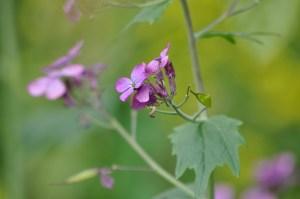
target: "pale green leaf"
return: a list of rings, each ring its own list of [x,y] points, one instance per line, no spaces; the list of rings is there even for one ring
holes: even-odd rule
[[[205,107],[210,108],[212,104],[212,100],[210,95],[205,93],[197,93],[191,90],[190,91],[196,98],[199,102],[205,106]]]
[[[238,176],[240,171],[238,147],[245,142],[244,140],[238,131],[238,127],[242,124],[239,120],[234,119],[224,116],[214,116],[201,123],[193,123],[185,124],[176,128],[170,138],[173,145],[173,154],[177,156],[177,161],[175,174],[178,179],[188,169],[193,169],[195,172],[195,191],[197,195],[203,194],[206,189],[211,173],[217,166],[221,166],[227,164],[230,168],[235,176]]]
[[[131,26],[137,23],[148,23],[152,24],[163,14],[166,9],[170,4],[172,0],[165,0],[160,3],[156,4],[152,6],[148,6],[141,9],[139,13],[132,19],[126,27],[125,30],[126,30]]]
[[[64,184],[72,184],[81,182],[97,176],[99,175],[99,169],[95,168],[91,168],[93,169],[88,169],[80,172],[80,173],[74,175],[65,180]]]

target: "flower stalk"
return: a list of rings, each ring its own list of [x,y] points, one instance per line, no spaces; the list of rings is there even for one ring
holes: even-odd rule
[[[195,196],[194,192],[184,184],[176,179],[175,177],[170,174],[165,170],[154,160],[147,154],[144,150],[126,130],[116,119],[112,118],[109,120],[111,121],[111,125],[119,134],[131,147],[148,165],[155,172],[163,178],[175,186],[180,189],[188,195],[194,198]]]

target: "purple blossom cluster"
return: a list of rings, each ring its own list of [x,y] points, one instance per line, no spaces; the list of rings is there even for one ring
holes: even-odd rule
[[[124,102],[132,95],[132,109],[140,109],[144,108],[148,106],[157,106],[161,103],[169,99],[172,99],[176,92],[175,71],[172,63],[169,58],[168,54],[170,46],[169,43],[166,48],[161,52],[159,57],[155,58],[148,63],[144,63],[136,65],[133,69],[131,73],[130,77],[122,77],[117,80],[115,86],[116,91],[120,94],[120,100]],[[168,79],[169,89],[167,89],[165,79]]]
[[[272,189],[272,190],[276,189],[276,190],[281,188],[287,185],[291,182],[295,169],[295,159],[293,155],[293,154],[287,152],[285,153],[280,154],[273,159],[265,160],[261,162],[260,162],[256,169],[254,174],[258,184],[262,187],[266,189]]]
[[[44,96],[49,100],[64,99],[66,105],[70,106],[74,104],[75,100],[72,94],[73,88],[79,87],[83,85],[87,81],[91,89],[96,89],[97,85],[97,77],[100,71],[104,68],[104,64],[99,64],[95,65],[90,68],[85,68],[83,64],[73,63],[71,62],[78,56],[83,45],[83,41],[80,41],[73,47],[69,50],[67,54],[57,59],[51,64],[45,67],[43,70],[44,75],[34,80],[28,85],[27,89],[31,96],[37,97]]]
[[[261,161],[255,169],[254,175],[257,183],[255,186],[250,188],[243,193],[240,198],[245,199],[278,199],[278,194],[290,185],[294,184],[295,178],[294,180],[295,168],[295,160],[294,155],[288,152],[280,154],[273,158]],[[216,199],[233,199],[235,198],[234,194],[234,190],[228,185],[224,184],[216,185],[216,192],[215,190]]]

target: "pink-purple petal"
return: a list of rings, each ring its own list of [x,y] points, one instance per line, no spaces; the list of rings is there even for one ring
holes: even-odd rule
[[[234,196],[234,192],[231,186],[224,184],[218,184],[215,189],[215,199],[232,199],[236,198]]]
[[[77,7],[76,9],[75,0],[66,0],[65,4],[63,8],[66,15],[69,19],[69,20],[73,22],[77,22],[80,18],[81,14],[80,10]]]
[[[62,69],[61,74],[64,76],[69,77],[73,77],[77,78],[81,76],[85,70],[83,65],[79,64],[74,64],[67,66]]]
[[[72,60],[78,56],[82,47],[84,42],[83,41],[79,41],[70,49],[66,55],[61,57],[56,60],[51,64],[45,68],[45,71],[49,71],[51,70],[60,68],[66,65],[67,64],[69,64]]]
[[[168,43],[166,47],[166,49],[165,47],[161,53],[160,54],[161,59],[163,57],[168,56],[169,49],[170,47],[170,43]]]
[[[45,96],[46,94],[47,99],[51,100],[55,100],[61,97],[65,94],[66,90],[66,86],[64,84],[60,79],[56,78],[55,78],[51,80],[50,81],[46,90]]]
[[[169,57],[167,56],[165,56],[161,58],[161,62],[160,67],[163,68],[169,63]]]
[[[110,174],[111,174],[111,170],[103,168],[103,169],[100,170],[100,181],[103,187],[104,187],[108,189],[112,189],[114,184],[114,179],[112,178]]]
[[[155,74],[159,72],[160,68],[160,62],[157,60],[152,60],[152,61],[148,63],[145,69],[145,72],[148,74]]]
[[[149,101],[150,95],[150,87],[146,85],[145,85],[141,87],[137,92],[135,96],[135,97],[137,100],[138,101],[142,103],[145,103]]]
[[[33,81],[28,85],[27,89],[29,93],[31,96],[36,97],[44,95],[45,92],[49,83],[49,78],[45,77],[40,77],[42,78],[39,78]]]
[[[121,93],[132,87],[132,82],[129,78],[125,77],[122,77],[120,78],[116,81],[115,88],[117,92]]]
[[[146,107],[147,105],[147,103],[143,103],[139,102],[136,98],[136,94],[135,96],[134,94],[131,107],[136,110],[138,110]]]
[[[136,66],[135,67],[132,71],[131,75],[131,79],[134,84],[135,89],[136,88],[139,88],[147,77],[145,70],[146,65],[147,64],[143,63],[141,64],[140,64]]]
[[[132,88],[130,88],[128,89],[121,94],[120,96],[120,100],[123,102],[125,102],[128,98],[134,91],[134,89]]]

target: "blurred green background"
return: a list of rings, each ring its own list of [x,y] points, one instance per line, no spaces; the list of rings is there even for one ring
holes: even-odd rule
[[[31,98],[26,91],[26,85],[41,74],[41,68],[63,54],[78,40],[85,39],[85,45],[77,61],[88,65],[101,62],[108,64],[107,73],[101,77],[101,85],[104,90],[106,103],[110,110],[128,127],[129,115],[129,105],[120,103],[113,89],[114,81],[121,75],[127,75],[133,65],[154,58],[169,41],[172,45],[170,56],[176,68],[179,100],[183,97],[187,86],[193,84],[185,27],[179,2],[175,0],[158,22],[152,25],[144,24],[136,25],[123,34],[119,33],[138,10],[102,7],[101,0],[80,0],[79,4],[83,14],[79,23],[69,23],[62,10],[64,0],[1,0],[0,5],[0,107],[0,199],[51,199],[116,198],[147,199],[171,186],[152,172],[116,172],[114,176],[116,181],[115,188],[111,191],[101,187],[97,178],[76,185],[64,186],[53,185],[82,170],[93,167],[108,166],[113,164],[130,165],[145,165],[140,159],[116,133],[95,127],[85,128],[79,125],[78,118],[74,112],[65,108],[61,102],[50,102],[40,98]],[[264,46],[241,40],[234,46],[220,38],[199,41],[199,45],[203,74],[206,90],[213,98],[213,107],[209,114],[225,114],[243,120],[242,132],[248,143],[241,148],[241,178],[233,178],[227,168],[219,168],[216,173],[216,180],[232,184],[240,192],[254,183],[252,175],[253,167],[257,161],[282,151],[291,151],[300,158],[300,102],[300,0],[264,0],[258,7],[242,15],[232,18],[219,26],[216,30],[235,31],[269,31],[281,34],[280,38],[269,37],[263,38]],[[138,139],[148,152],[169,171],[174,172],[175,158],[170,155],[171,151],[168,137],[173,127],[184,122],[178,118],[158,116],[154,119],[149,118],[146,110],[139,112]],[[221,0],[189,0],[196,31],[220,15],[230,1]],[[285,198],[300,198],[300,189],[295,187],[281,197]],[[190,180],[193,176],[192,172],[184,175],[183,180]],[[193,111],[194,103],[186,107],[186,111]],[[243,0],[241,5],[250,1]]]

